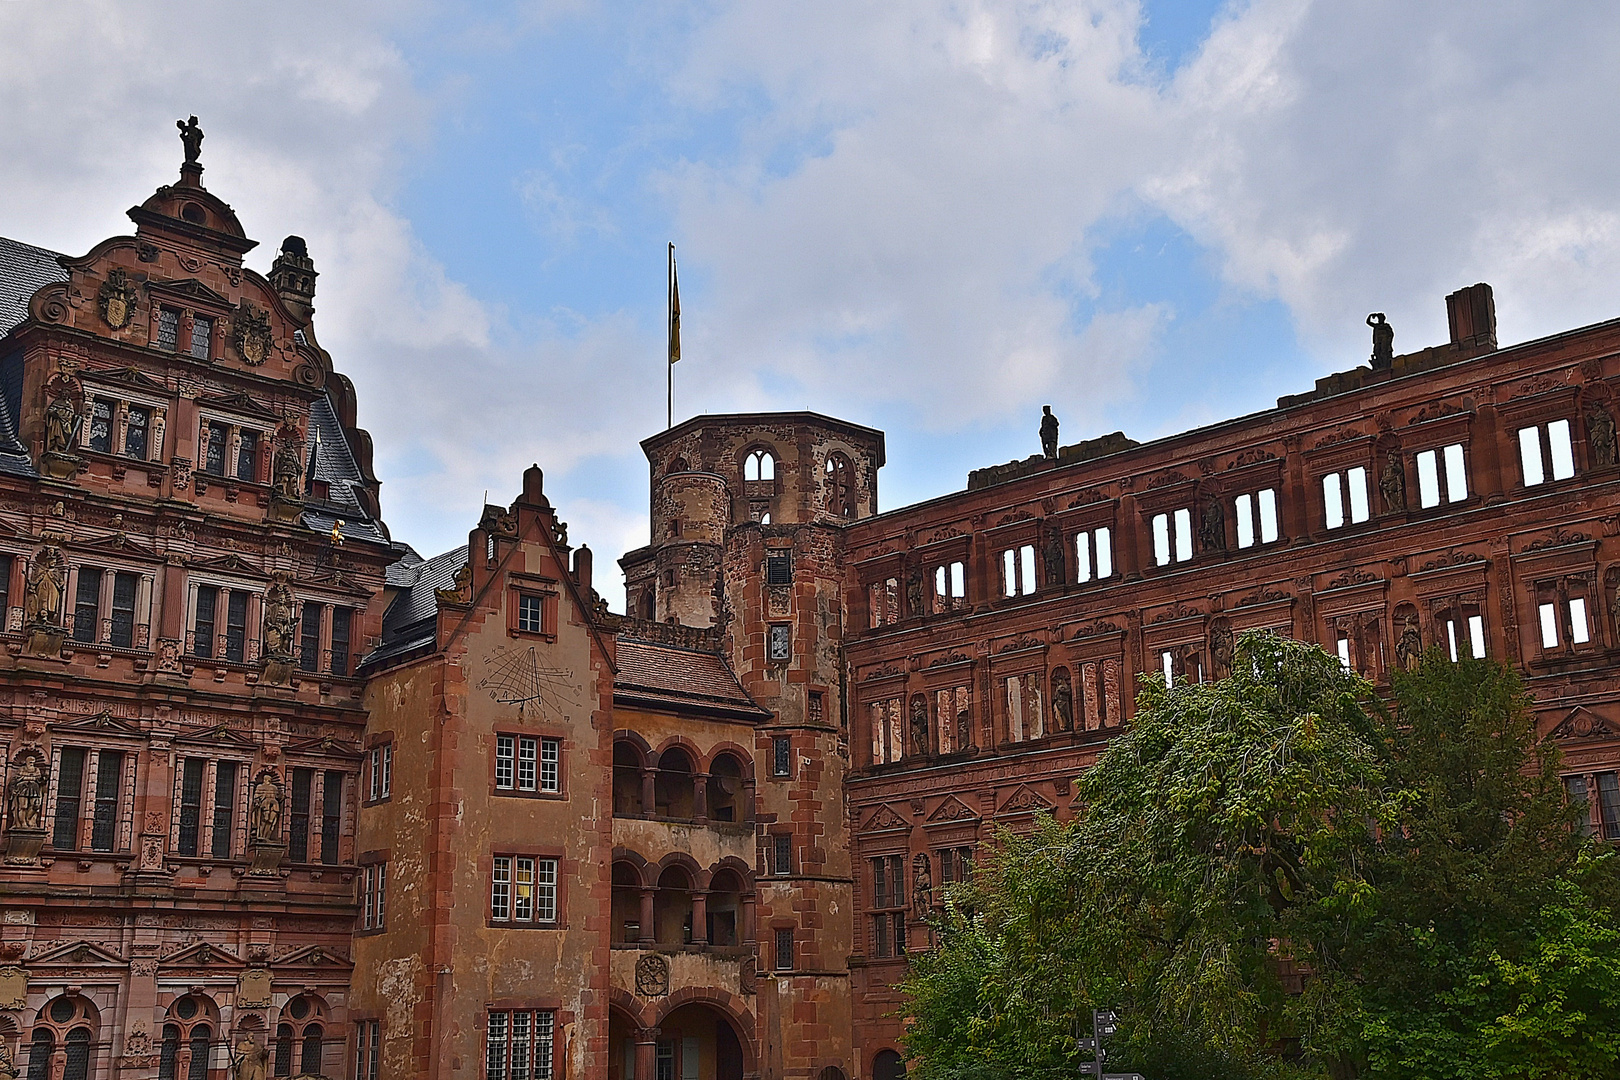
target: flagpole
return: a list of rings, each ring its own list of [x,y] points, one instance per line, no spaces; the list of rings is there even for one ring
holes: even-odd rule
[[[674,329],[674,245],[671,241],[668,246],[668,257],[666,303],[667,312],[666,323],[666,340],[667,350],[672,350]],[[666,431],[672,426],[673,404],[673,351],[667,351],[666,358],[667,386],[667,402]]]

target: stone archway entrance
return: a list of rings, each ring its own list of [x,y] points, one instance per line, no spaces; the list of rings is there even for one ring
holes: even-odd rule
[[[731,1018],[719,1009],[702,1002],[687,1002],[670,1011],[655,1028],[637,1028],[630,1016],[615,1008],[610,1014],[609,1035],[613,1047],[608,1080],[744,1080],[748,1057],[744,1033],[738,1031]]]

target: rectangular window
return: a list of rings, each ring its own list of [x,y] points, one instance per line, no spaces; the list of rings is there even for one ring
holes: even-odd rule
[[[1193,553],[1190,509],[1182,508],[1171,513],[1155,515],[1151,521],[1154,540],[1155,564],[1160,566],[1189,561]]]
[[[1265,489],[1254,495],[1247,494],[1239,495],[1235,500],[1237,543],[1240,549],[1251,547],[1257,543],[1264,544],[1275,542],[1279,535],[1276,489]]]
[[[1470,615],[1467,620],[1468,624],[1470,643],[1473,659],[1483,659],[1486,655],[1486,649],[1482,615]]]
[[[366,930],[383,929],[385,925],[386,887],[386,863],[377,863],[364,866],[361,872],[362,898],[362,928]]]
[[[138,578],[134,573],[119,572],[114,574],[110,626],[110,645],[121,648],[133,648],[136,598]]]
[[[105,398],[95,398],[89,403],[88,430],[88,449],[101,453],[111,453],[113,444],[113,417],[118,404]]]
[[[1464,501],[1468,495],[1464,453],[1461,444],[1451,444],[1441,451],[1431,450],[1420,452],[1417,456],[1420,507],[1431,508],[1441,504],[1441,471],[1443,466],[1445,486],[1445,502],[1450,503]]]
[[[906,916],[903,911],[892,913],[891,917],[893,921],[893,941],[896,956],[904,956],[907,951],[906,928]]]
[[[308,862],[311,806],[314,781],[314,769],[294,768],[293,772],[289,827],[289,849],[288,854],[290,861],[300,863]]]
[[[215,782],[211,844],[211,855],[216,858],[228,858],[232,855],[234,824],[235,795],[238,772],[238,762],[222,760],[215,763]]]
[[[774,965],[775,969],[781,971],[791,971],[795,967],[794,944],[794,930],[790,928],[780,928],[775,930],[774,939],[775,948]]]
[[[1337,654],[1343,670],[1347,673],[1353,672],[1351,654],[1351,642],[1347,636],[1341,635],[1337,637]]]
[[[1370,515],[1366,470],[1359,466],[1342,473],[1325,474],[1322,479],[1325,517],[1325,527],[1331,530],[1342,527],[1347,523],[1359,524],[1368,520]]]
[[[507,735],[496,735],[496,746],[495,785],[498,790],[513,790],[515,785],[516,737]]]
[[[786,876],[792,874],[792,836],[788,833],[777,833],[772,835],[772,873],[777,876]]]
[[[331,646],[331,674],[344,677],[349,673],[350,659],[350,635],[353,610],[346,608],[334,608],[332,615]]]
[[[895,624],[900,618],[900,591],[898,578],[890,577],[882,581],[870,583],[867,588],[868,602],[869,629]],[[913,612],[914,616],[922,612]]]
[[[868,708],[873,764],[883,764],[901,761],[904,750],[904,742],[901,719],[900,699],[896,698],[870,703]]]
[[[511,892],[513,865],[513,858],[498,856],[493,859],[491,899],[491,919],[495,921],[505,921],[511,919]]]
[[[766,554],[766,584],[776,586],[793,584],[793,564],[791,552],[781,551]]]
[[[1543,602],[1538,605],[1538,610],[1543,649],[1552,649],[1557,647],[1559,643],[1558,624],[1556,605],[1550,602]]]
[[[774,736],[773,741],[773,754],[772,775],[776,777],[787,777],[791,775],[791,745],[789,736]]]
[[[102,750],[98,753],[97,777],[91,847],[92,851],[113,851],[115,848],[124,754],[116,751]]]
[[[873,909],[882,909],[904,906],[904,856],[894,855],[877,857],[870,860],[873,878]]]
[[[248,593],[240,590],[231,590],[228,594],[226,609],[226,623],[224,656],[226,660],[238,663],[244,663],[247,628]]]
[[[1036,587],[1035,564],[1035,553],[1033,545],[1024,545],[1018,548],[1005,550],[1003,554],[1003,580],[1004,596],[1009,597],[1032,594]]]
[[[537,740],[531,737],[518,738],[517,779],[517,790],[534,792],[537,788],[536,775]]]
[[[770,625],[768,633],[768,659],[773,662],[782,662],[791,660],[792,655],[791,640],[791,624],[780,623]]]
[[[808,722],[812,724],[824,724],[824,694],[820,691],[810,691],[808,695]],[[3,598],[3,593],[0,593],[0,610],[4,609]],[[0,568],[2,574],[4,568]]]
[[[958,609],[965,606],[965,564],[959,561],[935,567],[934,580],[934,611],[940,612]]]
[[[555,923],[557,919],[557,888],[558,860],[545,858],[535,860],[535,921],[542,923]]]
[[[180,314],[176,308],[160,307],[158,314],[158,325],[154,344],[156,348],[173,351],[178,349]]]
[[[548,1010],[489,1013],[486,1040],[486,1080],[553,1080],[554,1014]]]
[[[1585,598],[1580,597],[1571,597],[1568,602],[1570,615],[1571,639],[1573,644],[1584,644],[1590,641],[1589,625],[1587,619]]]
[[[555,923],[556,916],[557,859],[523,856],[498,856],[493,859],[491,914],[492,920],[528,923]]]
[[[322,605],[314,602],[307,602],[303,605],[300,623],[300,645],[299,666],[302,671],[313,673],[319,670]]]
[[[1112,573],[1111,531],[1106,526],[1092,530],[1078,532],[1075,536],[1076,561],[1077,567],[1076,581],[1080,583],[1108,578]]]
[[[540,595],[524,593],[519,595],[518,608],[518,628],[520,632],[538,634],[543,633],[543,599]]]
[[[540,766],[539,789],[542,793],[560,793],[560,760],[561,740],[553,738],[541,738],[540,743]]]
[[[258,482],[258,457],[259,437],[257,431],[242,429],[239,433],[239,441],[235,474],[237,478],[245,482]]]
[[[183,856],[194,857],[199,854],[199,843],[203,789],[206,763],[205,759],[188,757],[182,766],[178,842],[178,853]]]
[[[1160,656],[1161,662],[1161,667],[1167,689],[1173,687],[1175,678],[1174,669],[1174,654],[1170,651],[1163,651]]]
[[[369,754],[369,801],[373,802],[389,798],[391,793],[392,743],[386,743],[372,748]]]
[[[360,1020],[357,1026],[354,1080],[379,1080],[380,1046],[380,1020]]]
[[[124,452],[126,456],[138,460],[147,460],[150,455],[149,441],[151,430],[152,410],[144,407],[130,406],[128,410]]]
[[[220,590],[213,586],[200,586],[196,593],[196,610],[193,639],[193,654],[200,658],[209,658],[214,655],[217,605]]]
[[[872,953],[875,958],[888,958],[891,954],[888,933],[890,922],[889,914],[885,913],[872,916],[873,935],[872,942]]]
[[[342,808],[342,793],[345,776],[342,771],[330,770],[325,772],[323,780],[322,803],[321,863],[335,865],[339,860],[338,855]]]
[[[59,850],[77,850],[78,836],[86,751],[78,747],[64,747],[59,758],[59,770],[52,845]]]
[[[1613,771],[1597,773],[1598,797],[1598,806],[1602,839],[1607,840],[1620,840],[1620,777]]]
[[[102,570],[81,566],[78,575],[72,640],[83,643],[95,643],[99,638],[100,611],[99,607],[102,576]]]
[[[201,471],[214,476],[225,477],[226,447],[229,431],[227,425],[217,422],[208,422],[206,440]]]
[[[1576,775],[1570,775],[1563,778],[1568,800],[1571,804],[1581,806],[1586,812],[1582,817],[1578,827],[1583,835],[1591,835],[1593,831],[1590,819],[1590,810],[1587,784],[1584,776]]]
[[[1561,418],[1544,426],[1532,426],[1519,429],[1518,433],[1523,481],[1526,487],[1542,484],[1548,480],[1549,467],[1552,481],[1572,478],[1575,472],[1570,421]]]
[[[194,358],[205,360],[209,359],[211,354],[211,343],[214,326],[214,318],[198,315],[193,317],[193,323],[190,346],[190,355]]]

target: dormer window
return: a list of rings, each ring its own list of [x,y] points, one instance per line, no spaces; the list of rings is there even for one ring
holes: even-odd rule
[[[204,360],[210,359],[211,353],[211,345],[215,322],[213,317],[198,315],[194,317],[190,345],[190,355],[194,358]]]
[[[155,347],[169,351],[178,350],[180,311],[169,307],[160,307],[158,313],[157,332],[153,343]]]

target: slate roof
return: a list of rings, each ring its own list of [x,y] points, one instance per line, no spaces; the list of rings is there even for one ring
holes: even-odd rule
[[[750,720],[771,716],[748,695],[723,657],[716,653],[621,637],[617,646],[617,674],[614,681],[614,698],[617,703],[663,708],[695,709]]]
[[[306,500],[311,508],[303,514],[303,522],[313,530],[329,533],[337,519],[343,520],[342,533],[346,538],[389,543],[387,530],[367,514],[355,494],[355,489],[362,486],[361,474],[328,398],[323,396],[311,404],[309,426],[309,460],[306,476]],[[316,479],[327,484],[329,493],[324,501],[316,501],[309,494],[310,487]]]
[[[399,590],[384,613],[382,640],[378,648],[362,661],[362,665],[371,665],[435,643],[435,623],[438,607],[435,590],[451,587],[455,574],[468,560],[468,549],[466,545],[426,560],[408,545],[398,544],[395,549],[401,551],[401,558],[387,568],[386,579],[387,587]]]
[[[28,302],[39,289],[49,284],[68,280],[68,271],[58,263],[59,253],[6,238],[0,236],[0,338],[28,317]]]

